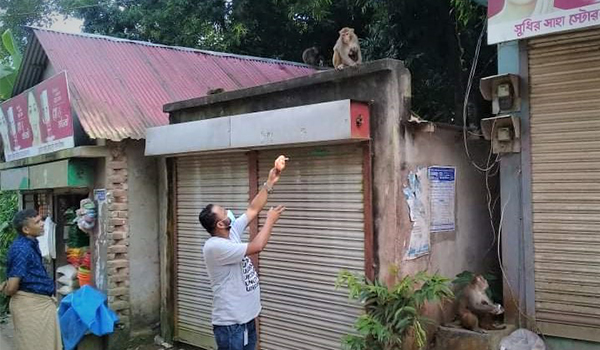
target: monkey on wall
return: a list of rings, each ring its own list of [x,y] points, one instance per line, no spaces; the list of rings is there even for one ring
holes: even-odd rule
[[[335,69],[342,69],[347,66],[354,66],[362,63],[362,57],[358,38],[355,34],[353,28],[344,27],[339,32],[339,36],[333,50],[334,51],[333,58],[333,65]]]
[[[486,293],[489,285],[486,279],[480,275],[475,275],[471,281],[464,289],[461,297],[458,302],[457,314],[461,324],[464,328],[475,331],[501,329],[505,327],[501,326],[499,327],[494,325],[494,316],[502,314],[504,310],[500,304],[494,304],[489,298]]]
[[[319,48],[315,46],[314,46],[304,50],[302,57],[304,63],[309,65],[322,67],[324,64],[324,58]]]

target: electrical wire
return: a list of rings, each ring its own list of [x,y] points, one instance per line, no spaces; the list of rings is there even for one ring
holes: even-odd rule
[[[479,58],[484,35],[486,31],[487,23],[487,18],[483,24],[481,32],[479,36],[467,82],[467,86],[464,99],[463,106],[463,139],[464,147],[467,158],[472,165],[478,170],[482,172],[486,172],[490,170],[494,166],[496,162],[494,162],[490,167],[489,161],[485,168],[477,164],[473,159],[470,153],[467,141],[467,136],[468,132],[467,127],[467,110],[469,98]],[[490,154],[492,153],[492,149],[490,147]]]
[[[513,301],[518,312],[533,325],[535,331],[540,334],[544,341],[546,340],[542,331],[537,327],[537,323],[534,317],[528,315],[523,311],[515,297],[516,294],[505,270],[501,256],[501,238],[504,216],[506,208],[510,202],[512,195],[512,190],[509,194],[506,202],[501,207],[500,219],[497,234],[493,220],[493,211],[500,197],[499,195],[492,203],[492,196],[489,181],[490,177],[496,176],[500,170],[500,155],[498,154],[495,160],[489,164],[492,158],[493,148],[492,142],[490,142],[490,150],[485,167],[477,164],[473,159],[470,153],[467,141],[467,110],[468,102],[479,58],[482,42],[487,26],[487,19],[486,19],[479,37],[475,52],[473,62],[469,74],[463,107],[463,142],[466,155],[470,163],[478,170],[485,173],[485,178],[487,201],[488,212],[492,229],[493,239],[489,249],[485,254],[486,256],[496,245],[498,263],[512,301]],[[517,183],[520,172],[519,169],[515,175]],[[494,135],[495,124],[493,122],[491,135]]]
[[[498,231],[497,250],[497,256],[499,264],[503,279],[506,283],[507,288],[510,294],[511,299],[520,315],[529,321],[530,325],[532,325],[534,329],[542,338],[545,343],[547,343],[546,339],[544,334],[538,326],[536,321],[535,316],[531,316],[524,312],[520,306],[520,304],[515,297],[514,289],[509,279],[504,267],[501,256],[501,240],[503,221],[506,207],[507,207],[511,199],[512,195],[512,190],[508,195],[506,203],[502,206]],[[515,174],[515,178],[518,182],[519,175],[521,171],[519,169]],[[548,344],[545,344],[547,348],[551,350]]]

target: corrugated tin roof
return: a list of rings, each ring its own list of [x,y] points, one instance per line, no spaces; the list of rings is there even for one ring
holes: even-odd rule
[[[91,138],[109,139],[118,141],[127,138],[139,139],[144,138],[146,128],[168,124],[168,114],[161,112],[165,103],[207,95],[208,89],[223,88],[227,91],[250,87],[310,74],[314,72],[313,68],[298,63],[160,45],[103,36],[84,34],[70,34],[36,28],[32,28],[34,35],[25,55],[25,62],[14,92],[20,92],[41,80],[41,65],[47,57],[57,73],[66,69],[69,83],[72,104],[84,129]]]

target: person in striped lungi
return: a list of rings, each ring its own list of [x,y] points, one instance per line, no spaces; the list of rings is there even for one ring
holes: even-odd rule
[[[15,333],[14,337],[16,350],[62,350],[62,343],[57,314],[57,306],[53,295],[55,291],[54,281],[48,275],[44,267],[37,237],[43,235],[43,221],[36,211],[32,209],[27,209],[18,212],[13,219],[13,223],[19,235],[12,244],[8,252],[7,269],[8,280],[0,284],[0,291],[11,297],[9,308],[13,320]]]

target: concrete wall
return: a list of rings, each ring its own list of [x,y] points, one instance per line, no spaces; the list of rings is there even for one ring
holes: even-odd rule
[[[183,108],[171,113],[171,122],[176,123],[280,108],[291,107],[344,99],[351,99],[370,103],[373,159],[373,204],[374,228],[378,242],[385,242],[376,249],[376,268],[381,279],[391,284],[396,281],[397,275],[389,273],[389,266],[400,261],[402,253],[400,244],[387,244],[398,239],[398,233],[402,230],[401,213],[406,210],[401,186],[403,154],[405,150],[402,146],[402,120],[407,120],[410,112],[410,73],[399,60],[382,60],[363,65],[357,68],[338,71],[333,70],[318,72],[310,76],[293,79],[277,83],[205,97],[198,100],[180,103],[176,108]]]
[[[103,292],[107,293],[107,268],[106,264],[107,256],[107,242],[108,209],[106,202],[100,207],[98,209],[98,220],[95,229],[95,238],[91,242],[94,247],[93,261],[94,267],[94,276],[95,286]],[[103,158],[97,158],[95,165],[95,170],[94,189],[106,189],[107,184],[106,173],[106,160]],[[93,198],[93,190],[89,197]]]
[[[411,133],[407,131],[404,138],[404,146],[406,150],[406,166],[409,170],[413,170],[420,166],[456,166],[456,231],[431,233],[431,253],[424,257],[402,263],[402,272],[407,273],[413,273],[426,269],[436,271],[445,276],[452,277],[465,270],[469,270],[478,273],[488,272],[489,264],[482,264],[486,254],[488,259],[495,259],[495,249],[490,249],[492,241],[492,230],[487,205],[485,179],[485,175],[470,164],[464,150],[462,135],[460,131],[437,127],[434,133],[422,132]],[[487,160],[487,142],[479,141],[468,141],[469,151],[480,166]],[[408,247],[410,235],[408,231],[402,232],[404,247]],[[490,188],[494,192],[496,179],[491,178]],[[402,219],[407,222],[408,217]]]
[[[456,194],[455,203],[456,231],[431,233],[430,246],[430,254],[413,260],[399,262],[400,271],[404,275],[426,270],[452,279],[458,274],[464,271],[470,271],[476,273],[489,273],[497,269],[497,245],[493,243],[492,221],[497,228],[497,214],[490,217],[487,204],[487,191],[484,174],[471,165],[466,155],[461,131],[437,126],[434,132],[405,132],[404,145],[406,150],[405,166],[408,171],[414,171],[417,167],[440,166],[456,166]],[[451,322],[455,317],[453,303],[429,305],[424,314],[440,323]],[[487,161],[489,143],[481,140],[469,140],[467,144],[471,155],[478,165],[483,166]],[[410,227],[406,228],[398,233],[398,240],[402,245],[402,251],[406,251],[410,242]],[[492,196],[495,199],[498,189],[498,177],[490,177],[488,182]],[[409,218],[407,213],[403,213],[402,222],[409,223]],[[404,176],[403,181],[408,181]]]
[[[129,248],[128,252],[130,264],[130,294],[131,322],[132,332],[149,330],[159,321],[160,313],[159,241],[158,232],[158,189],[157,160],[154,158],[144,157],[144,141],[130,141],[127,146],[129,203]]]
[[[452,130],[437,128],[434,133],[418,131],[406,126],[410,103],[410,74],[399,61],[383,60],[340,72],[332,71],[320,72],[311,76],[244,90],[203,98],[173,107],[188,107],[171,112],[171,122],[176,123],[216,117],[344,99],[351,99],[371,102],[371,119],[373,143],[373,183],[375,232],[378,243],[379,277],[391,284],[397,278],[389,273],[388,267],[393,264],[399,266],[402,273],[411,273],[417,270],[428,268],[451,277],[466,269],[481,270],[483,255],[488,246],[492,236],[489,216],[486,208],[484,177],[468,164],[463,148],[461,134],[458,129]],[[402,190],[409,171],[420,165],[452,165],[458,168],[457,202],[458,232],[437,234],[433,239],[433,255],[410,262],[403,262],[410,235],[411,227],[406,204]],[[471,146],[478,161],[484,163],[488,144],[479,142]]]
[[[369,102],[371,112],[373,207],[376,273],[379,279],[393,285],[401,275],[424,269],[434,272],[439,272],[450,278],[464,270],[484,271],[485,265],[483,256],[490,244],[492,235],[485,197],[484,177],[471,167],[466,160],[462,144],[462,135],[456,130],[444,130],[438,127],[434,133],[418,131],[407,121],[410,114],[410,74],[400,61],[390,60],[381,60],[341,71],[322,71],[309,76],[272,84],[210,96],[168,105],[164,108],[171,113],[171,123],[179,123],[217,117],[345,99]],[[412,226],[403,190],[409,172],[417,166],[450,165],[457,167],[457,232],[434,235],[430,255],[408,262],[404,260]],[[487,143],[470,144],[478,161],[482,162],[486,160]],[[162,272],[168,277],[170,264],[168,259],[161,263]],[[168,232],[168,220],[164,220],[161,231]],[[400,274],[393,272],[392,266],[400,267]],[[164,280],[163,292],[168,287],[169,280]],[[160,202],[167,203],[167,197],[163,195]],[[168,243],[169,237],[165,236],[164,241]]]

